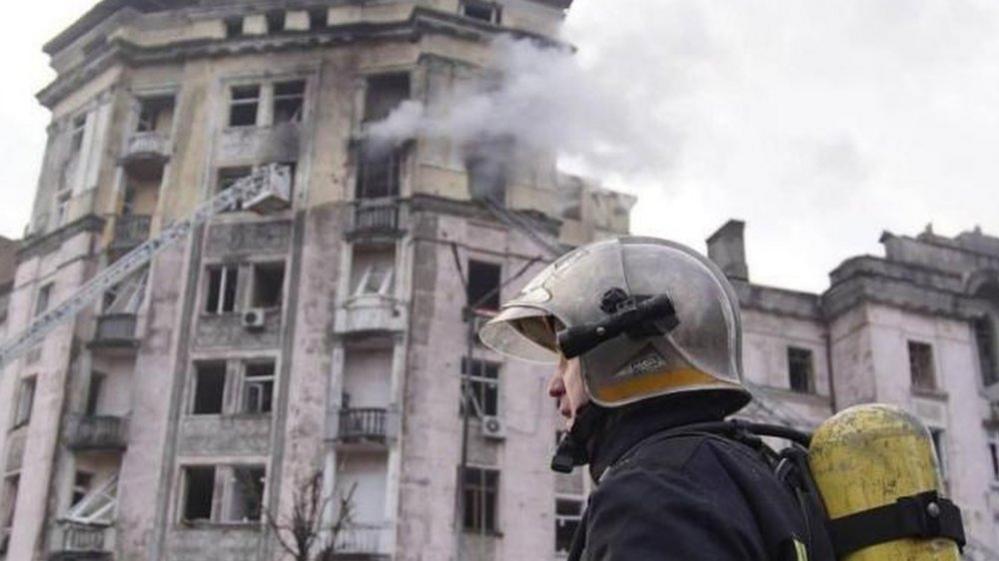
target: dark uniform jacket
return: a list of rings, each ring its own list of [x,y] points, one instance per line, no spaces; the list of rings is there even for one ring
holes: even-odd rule
[[[756,450],[740,442],[704,433],[684,433],[682,425],[707,420],[703,412],[676,410],[664,412],[644,411],[622,417],[604,431],[591,454],[590,474],[599,482],[590,499],[569,553],[569,561],[805,561],[804,545],[807,541],[806,525],[794,495],[773,475],[773,470]]]

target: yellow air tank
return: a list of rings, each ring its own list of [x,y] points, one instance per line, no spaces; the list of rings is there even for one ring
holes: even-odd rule
[[[831,520],[894,503],[900,498],[935,490],[942,494],[941,479],[930,435],[926,427],[915,417],[897,407],[880,404],[868,404],[849,408],[828,419],[815,432],[810,446],[809,459],[810,469]],[[947,538],[902,538],[862,548],[845,555],[840,561],[960,561],[957,543]],[[932,512],[937,505],[928,507]]]

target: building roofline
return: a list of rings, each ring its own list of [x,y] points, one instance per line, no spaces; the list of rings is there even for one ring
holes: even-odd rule
[[[63,49],[118,11],[125,8],[131,8],[144,13],[168,10],[172,8],[180,8],[195,4],[194,0],[102,0],[81,16],[66,28],[43,45],[42,51],[51,56]]]

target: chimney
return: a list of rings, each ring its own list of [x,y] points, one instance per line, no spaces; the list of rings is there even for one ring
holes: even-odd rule
[[[707,239],[708,257],[718,265],[728,278],[749,281],[748,268],[745,253],[744,233],[745,225],[744,221],[730,219]]]

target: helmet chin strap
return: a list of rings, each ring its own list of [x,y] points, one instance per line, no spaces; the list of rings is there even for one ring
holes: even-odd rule
[[[561,473],[571,473],[574,467],[587,464],[590,460],[588,444],[592,438],[603,424],[607,412],[605,408],[589,403],[578,410],[574,419],[572,427],[566,433],[559,443],[552,458],[550,466],[553,471]]]

